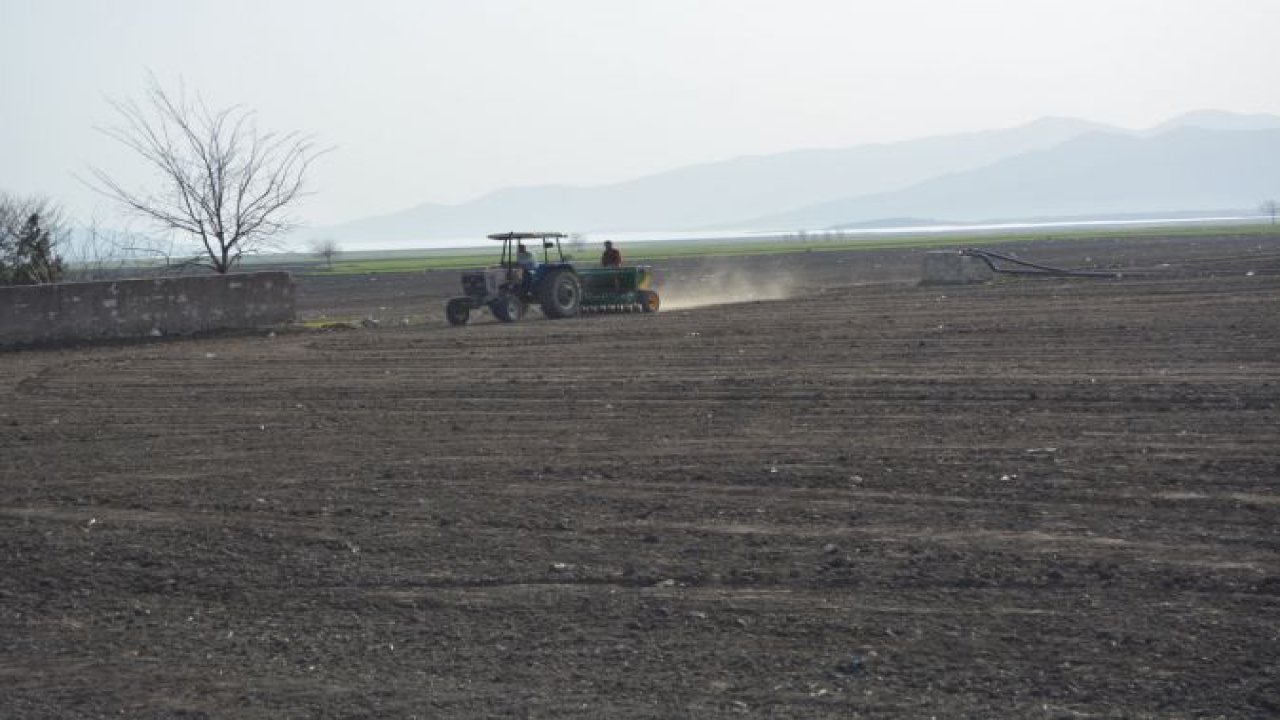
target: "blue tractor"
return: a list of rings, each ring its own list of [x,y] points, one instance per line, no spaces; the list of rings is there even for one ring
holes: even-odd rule
[[[576,271],[565,258],[559,241],[567,236],[561,233],[509,232],[487,236],[503,244],[498,264],[482,270],[465,272],[462,278],[463,296],[450,299],[446,306],[446,317],[453,326],[467,323],[471,311],[486,307],[501,321],[512,322],[523,318],[530,304],[539,304],[547,318],[575,317],[580,311],[582,290]],[[532,272],[518,256],[518,250],[526,241],[537,241],[542,257]]]

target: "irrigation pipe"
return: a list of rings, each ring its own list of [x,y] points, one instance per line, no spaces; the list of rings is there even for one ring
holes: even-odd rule
[[[1042,276],[1118,278],[1123,277],[1124,273],[1080,270],[1068,270],[1029,262],[985,250],[973,248],[967,248],[960,251],[960,255],[979,258],[995,273],[1003,274],[1033,276]],[[1002,262],[1020,266],[1016,268],[1001,267],[996,264],[997,260]]]

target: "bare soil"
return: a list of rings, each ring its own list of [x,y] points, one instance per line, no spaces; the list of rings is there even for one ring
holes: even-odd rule
[[[0,718],[563,717],[1262,718],[1280,714],[1280,237],[1083,240],[1003,248],[1042,263],[1152,272],[1118,279],[1012,278],[974,287],[919,287],[919,252],[820,253],[660,264],[667,312],[500,324],[487,316],[455,329],[441,319],[456,273],[299,279],[302,318],[376,318],[380,326],[0,353]]]

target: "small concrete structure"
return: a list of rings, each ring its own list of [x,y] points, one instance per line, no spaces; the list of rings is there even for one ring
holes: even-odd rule
[[[291,322],[295,314],[294,280],[288,272],[261,272],[255,273],[5,287],[0,287],[0,346],[108,339],[151,337],[226,329],[252,328]]]
[[[922,265],[922,285],[955,285],[978,284],[989,282],[995,277],[994,271],[981,258],[963,255],[956,251],[932,251],[925,253]]]

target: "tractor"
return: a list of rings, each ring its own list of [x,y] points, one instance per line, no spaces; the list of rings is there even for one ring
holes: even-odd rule
[[[594,268],[578,270],[564,255],[560,242],[568,235],[551,232],[506,232],[487,236],[502,243],[498,264],[481,270],[463,272],[462,281],[463,296],[449,299],[446,305],[446,318],[454,326],[467,324],[472,311],[487,307],[498,320],[508,322],[520,321],[531,305],[538,305],[546,317],[553,319],[574,317],[585,312],[656,312],[659,307],[658,294],[650,288],[654,276],[649,267]],[[540,261],[533,252],[523,256],[519,251],[527,242],[540,246]]]

